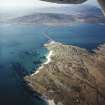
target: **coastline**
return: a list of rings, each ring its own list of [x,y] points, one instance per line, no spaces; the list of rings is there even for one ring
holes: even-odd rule
[[[47,60],[43,63],[41,65],[35,72],[30,75],[33,76],[39,73],[42,68],[43,70],[44,66],[44,65],[49,64],[51,62],[51,58],[53,54],[53,51],[51,49],[48,53],[48,55],[46,57]],[[52,41],[47,44],[56,44],[54,43],[56,42]],[[46,47],[46,44],[45,45]]]
[[[47,60],[41,64],[41,65],[35,72],[31,74],[31,77],[33,77],[39,73],[40,73],[41,69],[45,68],[44,67],[44,65],[46,65],[50,63],[51,62],[51,58],[54,54],[53,50],[49,50],[49,51],[46,57]],[[48,105],[56,105],[53,99],[48,99],[44,97],[43,99],[47,104]],[[49,45],[59,44],[57,43],[59,42],[51,41],[49,42],[44,44],[44,47],[47,47]]]

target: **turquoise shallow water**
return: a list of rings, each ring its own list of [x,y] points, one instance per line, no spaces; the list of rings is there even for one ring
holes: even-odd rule
[[[32,95],[32,93],[25,88],[24,85],[23,80],[23,76],[28,75],[34,71],[40,64],[46,60],[45,57],[47,55],[48,51],[43,46],[43,44],[47,42],[48,40],[43,34],[44,32],[48,32],[50,37],[57,41],[67,44],[70,44],[89,49],[90,50],[95,48],[100,44],[105,42],[105,25],[91,24],[74,24],[73,26],[61,27],[50,27],[37,25],[26,25],[6,24],[0,24],[0,104],[5,105],[9,104],[12,105],[44,105],[45,103],[36,97]]]

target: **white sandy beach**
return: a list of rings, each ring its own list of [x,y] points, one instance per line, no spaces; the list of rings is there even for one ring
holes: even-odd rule
[[[53,51],[50,51],[47,57],[46,56],[47,60],[44,64],[47,64],[51,62],[51,56],[53,55]]]
[[[45,64],[49,64],[51,61],[51,56],[53,55],[53,51],[49,51],[49,53],[46,57],[47,61],[46,59],[46,62],[45,62],[38,68],[39,69],[35,71],[31,76],[33,76],[39,73],[42,68],[43,68]],[[52,41],[48,44],[55,44],[57,42],[54,41]],[[45,45],[46,47],[46,44]]]
[[[54,100],[47,100],[48,105],[56,105],[54,102]]]
[[[46,58],[47,59],[46,62],[45,62],[39,67],[37,71],[34,71],[36,72],[31,75],[32,76],[39,73],[40,71],[44,66],[44,64],[49,64],[51,61],[51,56],[53,55],[53,51],[50,51]]]

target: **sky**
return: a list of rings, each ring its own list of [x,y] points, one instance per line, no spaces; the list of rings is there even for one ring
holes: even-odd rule
[[[54,3],[42,2],[44,1],[36,0],[0,0],[0,8],[5,9],[11,9],[15,8],[13,9],[19,8],[23,8],[36,7],[36,8],[47,7],[55,5]]]
[[[76,4],[75,6],[70,4],[71,5],[59,4],[46,2],[38,0],[0,0],[0,16],[6,16],[11,15],[9,16],[15,15],[13,16],[17,15],[17,16],[29,14],[30,12],[30,14],[36,11],[40,12],[44,11],[42,12],[47,11],[45,12],[50,11],[55,11],[55,12],[57,11],[55,10],[60,11],[60,8],[65,10],[66,7],[72,9],[73,6],[73,8],[78,6]],[[96,0],[89,0],[85,3],[88,4],[97,5],[96,2]],[[84,2],[83,5],[85,4]]]
[[[54,3],[51,3],[38,0],[0,0],[0,8],[5,9],[11,9],[15,8],[13,9],[20,8],[25,8],[34,7],[38,8],[45,7],[58,6],[60,6]],[[88,0],[88,3],[92,4],[96,4],[95,3],[96,0]]]
[[[46,8],[46,9],[50,7],[55,8],[55,7],[59,7],[62,6],[54,3],[50,3],[38,0],[0,0],[0,15],[17,14],[18,15],[31,13],[35,11],[40,11],[40,8],[42,12],[42,8]]]

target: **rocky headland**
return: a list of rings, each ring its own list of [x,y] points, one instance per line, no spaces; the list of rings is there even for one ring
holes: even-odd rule
[[[36,72],[31,75],[25,77],[25,79],[30,87],[35,91],[41,95],[45,99],[50,101],[47,102],[51,105],[105,105],[105,46],[104,44],[99,46],[97,49],[92,52],[90,52],[85,49],[78,47],[70,45],[65,45],[61,43],[55,42],[51,43],[45,44],[45,47],[49,50],[50,54],[50,59],[48,58],[46,59],[49,59],[49,62],[42,64],[42,65]]]

